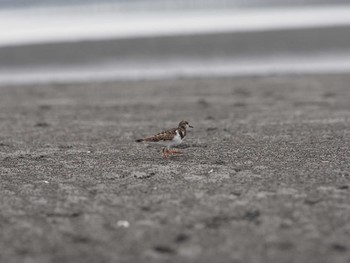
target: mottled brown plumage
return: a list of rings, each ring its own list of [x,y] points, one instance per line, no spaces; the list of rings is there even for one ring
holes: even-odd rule
[[[144,139],[144,141],[151,142],[158,142],[163,140],[165,140],[163,141],[172,140],[176,134],[176,130],[178,130],[178,128],[174,128],[169,130],[161,132],[155,135]]]

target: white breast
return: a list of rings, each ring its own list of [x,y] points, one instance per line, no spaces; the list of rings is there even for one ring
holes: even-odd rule
[[[176,134],[172,140],[166,141],[160,140],[162,141],[154,142],[148,142],[146,143],[153,144],[161,145],[163,146],[170,147],[172,146],[181,144],[182,140],[180,135],[178,131],[176,131]]]
[[[178,131],[176,129],[176,134],[172,141],[172,145],[176,145],[181,144],[182,140],[180,135]]]

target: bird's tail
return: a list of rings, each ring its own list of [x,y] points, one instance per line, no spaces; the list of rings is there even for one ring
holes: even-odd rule
[[[136,142],[143,142],[145,140],[143,139],[137,139]]]

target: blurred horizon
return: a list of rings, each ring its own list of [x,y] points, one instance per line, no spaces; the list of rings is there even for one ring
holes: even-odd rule
[[[59,82],[104,80],[111,79],[129,79],[216,75],[233,75],[318,72],[350,72],[350,3],[346,0],[334,0],[331,4],[326,0],[230,0],[136,0],[132,1],[120,0],[61,0],[0,0],[0,31],[3,35],[0,39],[0,83],[15,83],[59,81]]]
[[[34,0],[0,0],[0,8],[25,8],[48,7],[56,7],[80,5],[108,5],[118,7],[127,7],[134,8],[151,9],[156,7],[165,8],[169,7],[188,8],[225,7],[225,8],[230,7],[255,7],[288,6],[302,6],[325,5],[344,5],[349,4],[349,0],[332,0],[332,3],[328,0],[249,0],[251,1],[243,0],[175,0],[110,0]]]

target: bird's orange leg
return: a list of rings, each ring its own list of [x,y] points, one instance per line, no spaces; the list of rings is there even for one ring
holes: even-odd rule
[[[164,159],[169,159],[169,150],[167,148],[163,148],[162,150],[162,154]]]

